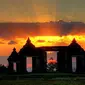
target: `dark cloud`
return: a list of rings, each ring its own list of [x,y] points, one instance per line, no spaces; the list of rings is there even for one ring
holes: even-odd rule
[[[8,42],[8,46],[9,45],[17,44],[17,42],[12,40]]]
[[[85,32],[85,24],[81,22],[65,22],[61,20],[62,21],[56,22],[50,22],[46,23],[48,22],[44,23],[0,23],[0,38],[9,39],[10,40],[11,39],[12,40],[17,37],[26,37],[31,35],[32,36],[37,36],[42,35],[40,36],[45,35],[59,35],[59,36],[71,34],[73,35],[76,34],[84,34]]]
[[[42,43],[46,41],[44,40],[37,40],[37,42],[38,42]]]

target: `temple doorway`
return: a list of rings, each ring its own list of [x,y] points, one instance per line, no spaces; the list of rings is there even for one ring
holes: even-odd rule
[[[13,64],[13,69],[16,73],[17,71],[17,67],[15,61]]]
[[[56,72],[57,70],[57,51],[46,51],[47,55],[47,71],[52,72]],[[52,65],[53,65],[53,66],[52,67]]]
[[[73,56],[72,59],[72,72],[76,72],[77,67],[77,63],[76,56]]]
[[[27,57],[26,60],[26,68],[27,72],[32,72],[32,57]]]

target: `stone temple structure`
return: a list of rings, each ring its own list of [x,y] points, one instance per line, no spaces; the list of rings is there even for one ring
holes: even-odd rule
[[[85,52],[83,48],[77,43],[75,39],[74,38],[70,45],[66,46],[57,46],[41,47],[35,47],[31,42],[29,38],[28,39],[25,45],[21,48],[19,52],[17,53],[15,48],[14,47],[13,51],[9,57],[8,60],[9,65],[8,66],[9,72],[12,73],[14,69],[13,68],[14,65],[12,64],[16,63],[16,72],[19,73],[27,73],[26,66],[26,58],[31,56],[32,58],[32,72],[36,73],[45,72],[46,72],[47,64],[47,56],[46,51],[57,51],[56,56],[57,54],[57,64],[58,68],[57,68],[59,72],[73,72],[73,62],[72,64],[72,59],[75,60],[76,60],[76,69],[74,69],[75,70],[74,72],[81,73],[85,72]]]
[[[40,48],[36,48],[31,42],[29,38],[28,39],[25,45],[20,49],[19,53],[17,53],[15,48],[14,48],[12,53],[11,54],[8,59],[9,64],[8,69],[9,67],[9,72],[13,72],[13,64],[16,63],[16,69],[17,73],[26,73],[27,72],[26,69],[26,58],[32,56],[32,65],[33,69],[32,67],[32,72],[45,72],[46,70],[46,52]]]
[[[58,70],[61,72],[72,72],[72,58],[75,58],[76,60],[76,71],[74,72],[84,72],[85,70],[85,52],[81,46],[77,43],[75,39],[73,39],[73,40],[69,46],[63,48],[63,50],[59,50],[58,55]]]

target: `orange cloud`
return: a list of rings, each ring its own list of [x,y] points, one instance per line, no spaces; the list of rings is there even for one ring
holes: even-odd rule
[[[44,40],[39,40],[36,42],[44,43],[46,41]]]

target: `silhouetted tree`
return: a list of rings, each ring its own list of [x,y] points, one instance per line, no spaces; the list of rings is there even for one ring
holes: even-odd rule
[[[5,73],[7,73],[8,69],[7,67],[1,64],[0,65],[0,74]]]

